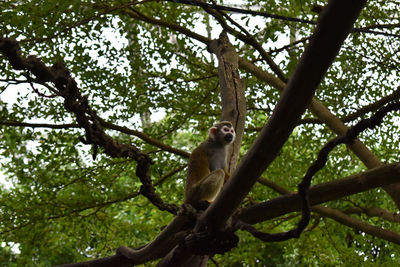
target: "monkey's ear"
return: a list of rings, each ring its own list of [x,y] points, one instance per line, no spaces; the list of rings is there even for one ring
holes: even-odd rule
[[[218,129],[218,128],[214,126],[215,127],[211,127],[209,130],[209,137],[213,139],[214,140],[215,140],[217,135]]]

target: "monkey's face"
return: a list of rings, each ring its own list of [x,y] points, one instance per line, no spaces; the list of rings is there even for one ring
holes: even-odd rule
[[[226,125],[225,125],[221,127],[221,132],[223,136],[223,138],[227,144],[228,144],[234,141],[235,137],[235,132],[233,128]]]
[[[209,138],[214,142],[220,145],[225,146],[231,143],[235,140],[235,131],[231,123],[227,121],[224,121],[217,124],[210,128],[209,133]]]

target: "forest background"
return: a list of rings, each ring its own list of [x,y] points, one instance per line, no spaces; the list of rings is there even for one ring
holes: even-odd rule
[[[1,174],[6,182],[0,186],[0,261],[7,266],[49,266],[98,259],[114,255],[119,246],[139,247],[152,241],[172,221],[182,203],[187,162],[191,151],[206,138],[208,128],[227,114],[226,87],[221,82],[221,51],[213,51],[212,40],[218,39],[222,30],[226,32],[231,45],[233,73],[240,73],[241,83],[235,89],[242,93],[246,103],[234,107],[237,130],[243,142],[236,144],[238,159],[231,160],[231,173],[239,165],[268,130],[279,136],[279,127],[292,127],[287,138],[282,135],[282,147],[273,152],[264,149],[271,162],[261,170],[262,174],[243,199],[225,197],[224,203],[240,202],[238,218],[265,232],[280,233],[294,228],[302,215],[297,206],[280,195],[294,192],[320,151],[329,140],[345,134],[348,128],[399,98],[400,35],[399,6],[398,1],[368,1],[343,44],[337,41],[338,55],[328,46],[312,50],[316,63],[332,53],[334,61],[320,78],[315,78],[315,69],[302,69],[299,61],[309,59],[304,51],[313,41],[318,18],[325,12],[331,20],[333,44],[342,24],[363,1],[344,1],[329,1],[331,6],[342,7],[342,13],[326,7],[327,1],[272,1],[210,2],[210,6],[196,6],[170,1],[16,1],[0,1],[0,49],[3,55],[0,61],[0,150]],[[240,241],[233,249],[212,256],[208,264],[220,266],[348,266],[354,264],[393,266],[400,261],[399,209],[400,204],[399,167],[399,112],[389,112],[379,126],[362,132],[355,143],[334,148],[326,165],[313,177],[312,185],[320,184],[320,189],[310,188],[312,205],[310,222],[300,237],[281,242],[262,242],[245,231],[235,231]],[[296,101],[283,103],[283,91],[290,87],[299,75],[301,79],[315,82],[316,94],[310,93],[306,110],[299,111]],[[55,77],[47,79],[37,74],[47,72],[52,65],[51,74],[67,75],[70,82],[64,84]],[[292,111],[299,120],[280,120],[278,126],[264,127],[271,118],[285,118]],[[60,88],[72,86],[75,81],[77,90],[71,101]],[[17,45],[10,40],[18,40],[21,69],[12,56]],[[238,8],[244,13],[217,9],[216,4]],[[238,170],[233,179],[247,180]],[[157,262],[152,259],[141,263],[151,267]],[[84,110],[74,109],[75,98]],[[345,184],[342,179],[353,179],[354,183]],[[313,66],[318,70],[324,68],[322,63]],[[260,158],[257,166],[267,162]],[[287,108],[284,113],[277,103]]]

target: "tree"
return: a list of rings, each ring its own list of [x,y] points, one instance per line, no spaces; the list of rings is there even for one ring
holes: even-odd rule
[[[4,58],[0,61],[2,72],[1,152],[2,172],[13,184],[0,190],[2,257],[11,266],[29,265],[44,266],[92,261],[93,266],[129,266],[133,264],[154,264],[162,258],[160,265],[175,265],[187,259],[203,266],[209,254],[217,265],[339,265],[363,262],[367,264],[394,264],[400,258],[398,246],[400,240],[397,210],[400,206],[398,154],[398,122],[394,110],[398,110],[399,89],[395,72],[398,68],[399,28],[396,2],[374,2],[356,1],[303,2],[246,1],[233,13],[222,6],[189,1],[199,6],[186,5],[186,1],[76,1],[48,1],[15,1],[2,4],[0,49]],[[220,118],[232,120],[239,134],[230,163],[232,177],[214,203],[203,212],[182,205],[185,168],[190,151],[205,137],[207,128]],[[148,114],[162,112],[163,118],[150,123]],[[13,90],[19,90],[15,103],[5,98]],[[213,31],[195,31],[212,27]],[[259,12],[251,12],[250,7],[256,7]],[[133,259],[125,258],[126,251]]]

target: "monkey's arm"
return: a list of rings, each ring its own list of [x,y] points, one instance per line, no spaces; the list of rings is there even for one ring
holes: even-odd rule
[[[185,192],[185,203],[189,203],[193,204],[199,200],[195,189],[205,176],[206,177],[210,172],[208,158],[201,145],[194,150],[191,155],[189,160],[187,177],[186,181]]]
[[[188,170],[187,185],[192,186],[196,184],[202,180],[202,179],[210,173],[208,156],[207,155],[204,151],[203,146],[203,144],[202,144],[196,148],[191,154],[189,161]]]
[[[225,174],[223,170],[221,169],[217,169],[212,172],[205,177],[194,187],[192,192],[196,198],[196,201],[202,201],[204,200],[209,202],[210,203],[214,200],[220,191],[224,183],[224,178]]]

